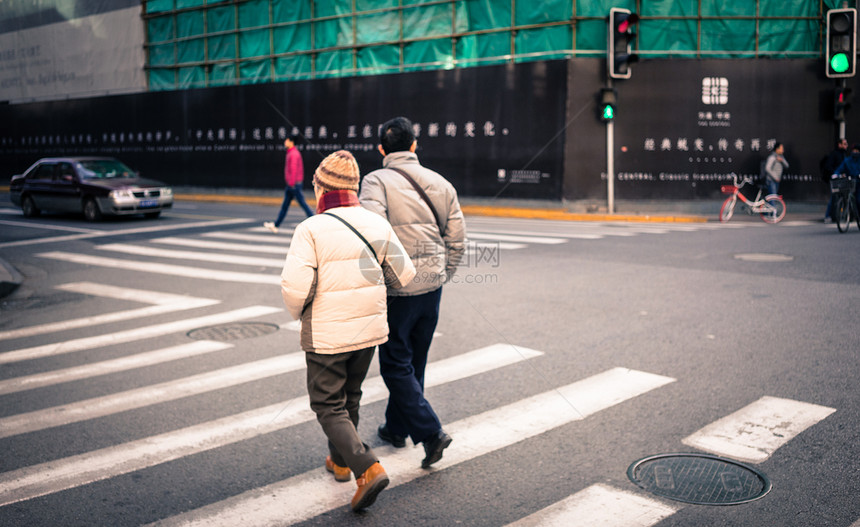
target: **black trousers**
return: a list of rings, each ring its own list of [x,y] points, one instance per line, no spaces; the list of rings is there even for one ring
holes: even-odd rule
[[[430,347],[438,319],[442,288],[418,296],[388,296],[388,309],[389,341],[379,346],[380,373],[390,393],[385,415],[388,430],[392,434],[405,437],[409,436],[417,444],[433,437],[441,430],[441,423],[430,404],[424,397],[424,376]]]
[[[330,454],[334,463],[340,466],[349,467],[356,477],[360,476],[372,465],[378,461],[372,450],[361,441],[357,431],[362,384],[365,378],[374,353],[374,347],[350,352],[330,355],[306,352],[307,372],[307,384],[311,408],[316,413],[318,421],[328,439]]]

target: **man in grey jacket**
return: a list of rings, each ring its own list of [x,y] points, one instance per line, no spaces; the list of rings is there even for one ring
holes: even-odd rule
[[[388,313],[389,341],[379,346],[380,371],[390,393],[386,414],[386,422],[379,427],[378,436],[396,447],[404,447],[407,435],[415,444],[423,443],[426,456],[421,464],[425,469],[442,458],[443,450],[450,445],[452,438],[442,430],[441,422],[424,396],[424,375],[429,349],[438,319],[442,285],[451,278],[465,251],[465,225],[455,188],[439,174],[421,165],[415,152],[417,145],[412,124],[407,118],[397,117],[385,123],[380,132],[380,153],[384,156],[383,168],[366,175],[362,182],[359,199],[362,206],[381,215],[388,220],[412,260],[417,272],[413,281],[402,288],[388,290]]]

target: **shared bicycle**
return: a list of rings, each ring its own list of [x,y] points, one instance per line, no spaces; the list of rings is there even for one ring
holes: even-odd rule
[[[740,191],[743,186],[753,184],[753,179],[749,177],[742,178],[740,182],[738,176],[732,172],[733,185],[721,185],[721,193],[730,194],[724,201],[720,210],[720,222],[728,222],[733,215],[736,206],[739,201],[750,215],[758,213],[765,222],[774,224],[782,220],[786,213],[786,205],[782,197],[776,194],[764,195],[764,188],[758,184],[758,191],[754,200],[749,199]]]
[[[841,177],[831,180],[831,190],[833,194],[833,201],[831,213],[834,220],[840,233],[847,232],[851,220],[854,220],[860,230],[860,215],[858,211],[855,194],[856,188],[856,182],[855,178]]]

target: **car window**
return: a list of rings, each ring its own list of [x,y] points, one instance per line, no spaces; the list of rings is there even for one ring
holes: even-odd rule
[[[59,180],[65,180],[69,178],[74,178],[74,169],[71,163],[64,162],[59,164],[58,175]]]
[[[36,168],[27,179],[42,180],[52,180],[54,175],[56,165],[52,163],[43,163]]]
[[[76,163],[81,178],[92,179],[123,178],[135,177],[136,175],[133,170],[118,160],[87,160]]]

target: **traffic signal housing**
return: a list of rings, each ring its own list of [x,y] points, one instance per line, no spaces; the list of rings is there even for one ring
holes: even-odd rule
[[[855,77],[856,69],[856,43],[857,21],[857,10],[853,8],[829,10],[826,14],[826,50],[825,54],[826,62],[826,76],[831,78]]]
[[[852,91],[850,88],[837,87],[834,91],[834,120],[839,121],[846,121],[846,112],[851,106],[850,102]]]
[[[608,27],[608,44],[607,48],[609,77],[629,79],[632,73],[629,65],[638,61],[638,55],[632,52],[632,46],[635,38],[634,27],[639,21],[639,15],[626,9],[618,8],[612,8],[610,11]]]
[[[611,88],[602,88],[600,92],[600,100],[598,110],[600,119],[604,122],[608,122],[614,120],[617,97],[616,91]]]

